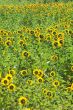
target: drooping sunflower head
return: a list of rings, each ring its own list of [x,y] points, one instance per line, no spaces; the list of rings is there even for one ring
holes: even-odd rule
[[[22,105],[26,105],[27,101],[27,98],[23,96],[21,96],[18,100],[19,104]]]

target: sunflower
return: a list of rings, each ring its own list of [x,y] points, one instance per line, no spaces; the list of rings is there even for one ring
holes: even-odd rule
[[[44,79],[40,77],[38,79],[39,84],[40,83],[44,82]]]
[[[71,67],[71,71],[73,72],[73,64]]]
[[[12,75],[11,74],[7,74],[6,77],[11,83],[12,80]]]
[[[44,75],[43,71],[39,69],[38,74],[37,76],[41,77],[45,76]]]
[[[58,45],[58,41],[53,41],[52,43],[53,47],[56,47],[57,49]]]
[[[47,89],[43,89],[42,91],[45,95],[46,94],[48,90]]]
[[[51,71],[50,74],[51,77],[55,76],[55,71]]]
[[[34,35],[34,30],[30,30],[29,34],[30,32],[30,35]]]
[[[23,42],[25,41],[21,40],[19,42],[20,45],[23,45],[25,43]]]
[[[54,88],[55,87],[58,87],[60,84],[61,83],[57,80],[56,79],[53,83]]]
[[[10,84],[8,87],[9,92],[10,91],[14,91],[16,87],[14,84]]]
[[[52,34],[52,28],[47,28],[47,33]]]
[[[29,52],[25,51],[22,52],[22,56],[24,59],[24,57],[28,58],[30,56]]]
[[[31,80],[27,80],[27,84],[32,85],[33,81]]]
[[[59,39],[63,39],[64,37],[64,33],[60,33],[62,32],[58,33],[58,35],[57,35]]]
[[[58,33],[56,29],[53,29],[52,33],[53,35],[57,35]]]
[[[9,70],[9,74],[14,75],[15,75],[15,70],[11,69],[13,70]]]
[[[39,69],[34,69],[33,72],[34,75],[37,76],[38,76],[39,72]]]
[[[9,80],[7,78],[3,78],[1,81],[2,85],[6,86],[9,85]]]
[[[12,41],[11,40],[7,40],[5,43],[6,46],[11,46],[12,45]]]
[[[53,61],[57,61],[58,59],[58,55],[57,54],[53,54],[55,55],[51,56],[51,60]]]
[[[73,82],[71,85],[71,89],[73,92]]]
[[[40,29],[38,28],[34,30],[34,34],[37,38],[40,34]]]
[[[51,41],[52,40],[52,36],[49,34],[48,33],[45,37],[46,42],[47,41]]]
[[[18,100],[19,104],[22,105],[26,105],[27,101],[27,98],[23,96],[21,96]]]
[[[27,70],[24,70],[20,71],[20,72],[22,76],[26,76],[27,74]]]
[[[47,91],[46,94],[48,98],[52,98],[52,96],[53,96],[51,91]]]
[[[64,40],[60,39],[58,41],[58,46],[61,47],[63,46],[64,42]]]

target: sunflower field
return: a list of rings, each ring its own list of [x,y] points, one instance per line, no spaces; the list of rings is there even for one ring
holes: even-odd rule
[[[73,110],[73,57],[73,5],[73,1],[71,0],[0,0],[0,110]]]

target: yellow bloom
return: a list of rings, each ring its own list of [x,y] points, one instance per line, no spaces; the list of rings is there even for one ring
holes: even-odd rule
[[[24,59],[24,57],[28,58],[30,56],[29,52],[25,51],[22,52],[22,56]]]
[[[50,74],[51,77],[55,76],[55,71],[51,71]]]
[[[45,37],[46,42],[47,41],[51,41],[52,40],[52,36],[49,34],[48,33]]]
[[[38,74],[38,75],[36,76],[43,77],[44,74],[42,70],[39,69]]]
[[[22,105],[26,105],[27,101],[27,98],[23,96],[21,96],[18,100],[19,104]]]
[[[2,85],[6,86],[9,85],[9,80],[7,78],[3,78],[1,81]]]
[[[45,95],[46,94],[48,90],[47,89],[43,89],[42,91]]]
[[[38,79],[39,84],[40,83],[44,82],[44,79],[40,77]]]
[[[23,42],[25,41],[21,40],[19,42],[20,45],[23,45],[25,43]]]
[[[8,87],[9,92],[10,91],[14,91],[16,87],[14,84],[10,84]]]
[[[54,54],[56,55],[51,56],[51,60],[53,61],[57,61],[58,59],[58,55]]]
[[[46,94],[48,98],[52,98],[53,96],[51,91],[47,91]]]
[[[54,88],[55,87],[58,87],[60,84],[61,83],[57,80],[56,79],[53,83]]]
[[[52,44],[53,47],[56,48],[58,47],[58,41],[53,41]]]
[[[27,80],[27,84],[32,85],[33,83],[33,81],[31,80]]]
[[[14,75],[15,75],[15,70],[11,69],[13,70],[9,70],[9,74]]]
[[[5,43],[6,46],[11,46],[12,45],[12,41],[11,40],[7,40]]]
[[[37,76],[39,72],[39,69],[34,69],[33,72],[34,75]]]
[[[7,74],[6,77],[9,81],[12,81],[12,75],[11,74]]]
[[[27,74],[27,70],[24,70],[20,71],[20,72],[22,76],[26,76]]]
[[[58,42],[58,46],[61,47],[63,46],[64,42],[62,39],[59,39]]]

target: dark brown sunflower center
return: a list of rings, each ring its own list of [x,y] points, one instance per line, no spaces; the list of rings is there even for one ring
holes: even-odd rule
[[[26,52],[24,52],[24,56],[28,56],[28,53]]]
[[[58,82],[55,82],[55,85],[58,85]]]
[[[26,74],[26,71],[23,71],[22,74]]]
[[[21,101],[22,104],[25,104],[25,100],[23,98]]]
[[[54,76],[54,72],[51,72],[51,76]]]
[[[20,44],[23,44],[23,41],[20,41]]]
[[[10,88],[12,91],[14,87],[11,85]]]
[[[9,40],[6,44],[9,46],[10,44]]]
[[[39,79],[39,82],[42,82],[42,79]]]
[[[54,46],[57,47],[58,45],[57,41],[56,43],[55,41]]]
[[[38,73],[38,71],[35,71],[36,76]]]
[[[7,78],[10,80],[12,78],[8,76]]]
[[[62,40],[58,41],[62,44],[63,44],[63,41]]]
[[[51,96],[51,92],[47,92],[47,95],[50,96]]]
[[[4,83],[7,84],[7,80],[4,80]]]

